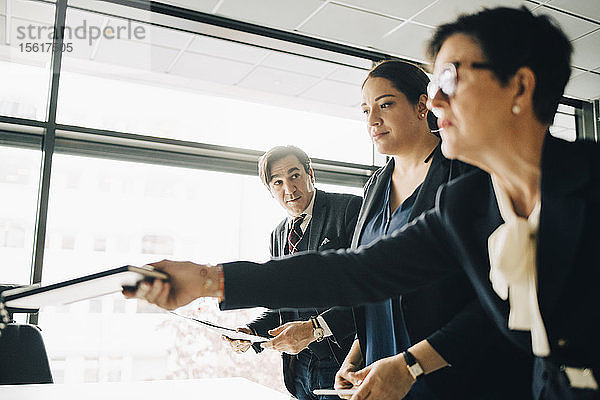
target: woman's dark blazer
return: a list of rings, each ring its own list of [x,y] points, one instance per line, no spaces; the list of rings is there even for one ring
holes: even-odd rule
[[[517,398],[519,389],[514,385],[508,391],[498,386],[507,382],[498,379],[513,378],[505,373],[499,374],[476,366],[480,364],[500,359],[502,364],[510,363],[514,357],[526,358],[526,356],[510,346],[504,338],[497,339],[502,346],[492,345],[487,341],[474,343],[454,342],[452,337],[474,329],[470,324],[473,313],[483,313],[480,307],[468,307],[476,298],[475,293],[466,276],[461,273],[440,280],[403,295],[401,307],[410,341],[413,344],[430,337],[439,331],[446,330],[453,331],[454,335],[443,340],[442,347],[454,346],[458,347],[463,346],[461,360],[454,360],[453,367],[440,370],[425,377],[428,387],[441,399],[470,399],[491,398],[504,399],[508,397]],[[435,206],[435,197],[439,186],[467,172],[472,171],[473,167],[463,163],[445,159],[438,144],[433,154],[430,168],[418,194],[408,221],[412,220]],[[364,197],[352,241],[352,248],[358,248],[362,234],[366,225],[380,205],[394,168],[394,160],[392,159],[374,174],[365,186]],[[362,350],[366,349],[366,327],[364,306],[357,306],[353,308],[358,339]],[[530,390],[530,382],[518,376],[522,398],[528,398]],[[530,365],[526,365],[519,371],[510,370],[509,374],[523,373],[528,376],[531,370]],[[394,321],[400,321],[401,314],[394,303]],[[490,323],[484,329],[494,330]],[[471,354],[475,348],[478,354]],[[443,349],[437,349],[441,354]]]
[[[489,175],[481,171],[474,171],[442,187],[437,195],[435,208],[391,236],[356,250],[309,254],[259,266],[248,263],[224,264],[226,309],[260,305],[269,306],[324,306],[336,304],[349,305],[382,300],[388,297],[407,293],[431,282],[462,271],[472,283],[480,303],[499,331],[519,347],[531,352],[529,333],[507,329],[509,304],[496,295],[489,280],[488,236],[503,222],[501,217]],[[600,254],[598,247],[600,239],[600,144],[587,142],[569,143],[548,135],[544,142],[541,167],[541,208],[537,247],[538,301],[550,344],[551,355],[548,360],[551,364],[591,368],[598,381],[600,374],[599,308]],[[557,377],[537,367],[534,373],[534,396],[548,399],[561,398],[550,393],[540,394],[557,383]],[[280,287],[278,294],[260,289],[270,282],[291,282]],[[444,354],[450,363],[461,356],[464,349],[449,348]],[[466,335],[475,341],[480,334],[476,330]]]

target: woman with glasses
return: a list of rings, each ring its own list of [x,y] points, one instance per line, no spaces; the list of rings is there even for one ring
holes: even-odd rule
[[[472,210],[482,215],[479,228],[467,230],[477,239],[486,239],[477,245],[463,238],[460,247],[471,253],[463,259],[463,264],[487,309],[505,335],[533,353],[535,360],[533,391],[537,398],[569,399],[574,398],[599,398],[600,350],[598,331],[600,298],[595,287],[600,277],[600,258],[595,248],[600,238],[600,147],[594,143],[568,143],[550,136],[549,128],[570,75],[571,44],[563,33],[544,16],[534,16],[525,8],[488,10],[439,27],[427,48],[434,61],[435,78],[428,88],[430,107],[439,118],[444,154],[478,166],[488,173],[476,173],[447,190],[448,206],[453,192],[468,191],[480,205]],[[531,339],[526,342],[517,337],[520,332],[528,332]],[[446,224],[457,228],[459,221]],[[459,210],[448,214],[459,215]]]
[[[511,394],[515,398],[528,398],[527,365],[517,370],[507,368],[518,354],[514,354],[507,341],[499,337],[494,347],[489,344],[494,332],[472,338],[467,334],[472,331],[487,332],[494,330],[492,325],[481,319],[482,309],[469,303],[476,302],[474,292],[464,274],[460,273],[400,296],[353,308],[357,338],[336,376],[336,388],[341,389],[352,386],[350,374],[381,359],[399,354],[416,345],[421,358],[431,358],[441,367],[448,365],[443,355],[449,352],[460,355],[452,357],[453,368],[443,368],[416,382],[405,368],[396,383],[410,390],[405,398],[424,400],[464,398],[462,399],[504,399]],[[472,169],[465,164],[447,159],[441,153],[439,137],[432,134],[431,129],[437,130],[436,118],[428,111],[426,90],[430,79],[421,69],[409,63],[395,60],[380,63],[371,70],[363,84],[361,107],[366,120],[368,133],[380,153],[391,157],[385,166],[376,171],[365,186],[364,198],[352,242],[352,248],[366,245],[400,228],[434,206],[435,195],[440,185]],[[506,392],[500,383],[507,379],[521,379],[521,396],[517,386]],[[494,371],[467,367],[481,363],[490,358],[496,359]]]
[[[308,254],[255,267],[245,261],[212,267],[164,262],[157,264],[171,275],[171,283],[158,282],[142,289],[142,296],[169,309],[204,295],[221,297],[223,309],[259,305],[270,306],[323,306],[380,300],[394,294],[403,294],[431,282],[431,276],[449,275],[460,268],[470,280],[482,306],[499,331],[519,348],[535,356],[532,392],[539,399],[599,399],[600,360],[599,321],[600,297],[596,288],[600,278],[600,254],[596,248],[600,240],[600,147],[593,143],[568,143],[550,136],[548,130],[570,74],[571,45],[565,35],[545,15],[536,16],[526,9],[496,8],[465,16],[438,28],[428,48],[435,62],[429,104],[438,116],[444,155],[479,166],[484,171],[474,171],[442,187],[437,196],[436,207],[405,228],[358,251]],[[392,385],[399,371],[406,363],[402,356],[392,356],[353,374],[352,383],[360,388],[352,399],[392,398],[372,395],[379,387]],[[260,288],[272,282],[284,282],[287,298],[283,300]]]

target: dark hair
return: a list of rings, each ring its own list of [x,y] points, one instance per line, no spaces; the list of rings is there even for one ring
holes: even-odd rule
[[[474,39],[479,45],[497,77],[502,84],[507,84],[509,79],[522,67],[529,67],[535,75],[536,81],[533,97],[534,114],[541,123],[552,123],[560,100],[571,73],[570,62],[572,51],[572,45],[559,27],[546,15],[534,16],[525,6],[518,9],[499,7],[500,8],[487,9],[475,14],[460,16],[456,21],[439,26],[428,44],[428,53],[433,61],[444,43],[453,34],[465,34]]]
[[[272,163],[291,155],[295,156],[303,167],[306,173],[309,173],[311,166],[311,160],[305,152],[296,146],[289,145],[285,146],[277,146],[269,150],[261,156],[258,162],[258,172],[261,180],[265,186],[269,187],[271,167]]]
[[[427,86],[430,81],[426,73],[419,66],[400,60],[386,60],[377,64],[371,69],[362,85],[363,88],[369,78],[383,78],[388,80],[396,89],[404,94],[410,103],[417,104],[421,95],[427,93]],[[428,122],[430,129],[437,130],[437,119],[433,113],[429,111],[428,116]]]

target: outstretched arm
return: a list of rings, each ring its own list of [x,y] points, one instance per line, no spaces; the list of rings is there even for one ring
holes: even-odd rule
[[[213,267],[185,262],[163,261],[152,265],[170,275],[169,283],[156,280],[153,284],[143,283],[137,292],[138,296],[169,310],[180,307],[199,297],[219,297],[223,309],[246,308],[260,306],[271,308],[333,307],[338,305],[347,306],[381,300],[406,293],[450,275],[463,272],[445,246],[447,242],[438,215],[432,210],[390,236],[354,251],[348,250],[329,251],[321,253],[306,253],[279,260],[273,260],[261,265],[249,262],[235,262]],[[136,293],[125,293],[130,298]]]
[[[463,274],[462,269],[445,245],[448,241],[435,211],[430,211],[402,229],[367,246],[354,250],[341,250],[318,253],[307,253],[279,260],[270,261],[257,268],[257,264],[246,262],[223,263],[224,283],[224,300],[221,304],[222,309],[232,309],[259,306],[270,308],[286,308],[347,306],[382,300],[409,292],[454,274]]]

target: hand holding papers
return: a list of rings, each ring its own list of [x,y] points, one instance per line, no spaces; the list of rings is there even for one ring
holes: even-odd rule
[[[164,309],[171,310],[181,307],[200,297],[219,297],[222,295],[221,282],[221,266],[215,266],[201,265],[190,262],[177,262],[164,260],[160,262],[149,264],[153,267],[163,272],[169,276],[168,282],[159,279],[155,280],[151,284],[147,282],[143,282],[136,291],[130,290],[124,290],[123,293],[126,297],[131,298],[135,297],[144,299],[150,303],[155,304]]]
[[[345,374],[347,382],[345,387],[340,387],[336,381],[336,389],[350,389],[356,391],[351,395],[354,399],[357,395],[361,397],[368,394],[369,398],[374,398],[380,400],[391,400],[404,398],[416,381],[410,374],[402,354],[381,359],[356,372],[349,372]],[[350,394],[339,394],[340,398],[351,399]]]
[[[268,331],[269,334],[275,337],[265,343],[261,344],[261,347],[274,350],[283,353],[294,355],[299,353],[317,339],[315,338],[313,332],[313,323],[310,320],[306,321],[291,321]]]
[[[168,275],[156,270],[151,266],[138,267],[129,265],[44,286],[37,285],[5,290],[2,294],[6,306],[10,308],[17,308],[31,310],[36,310],[43,306],[57,306],[122,291],[122,287],[136,288],[141,281],[164,280],[168,280]]]
[[[252,346],[252,342],[248,340],[233,338],[226,335],[222,335],[222,339],[225,340],[234,351],[239,354],[244,353]],[[253,331],[247,327],[238,327],[235,331],[249,334],[253,334]]]

